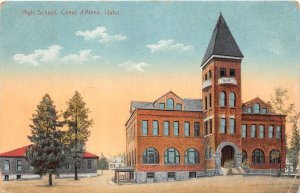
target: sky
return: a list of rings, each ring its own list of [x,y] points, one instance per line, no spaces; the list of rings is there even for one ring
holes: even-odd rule
[[[54,102],[59,114],[67,108],[66,103],[76,90],[81,93],[95,123],[91,129],[91,135],[87,144],[88,151],[98,154],[114,155],[125,151],[125,124],[129,116],[129,106],[131,100],[154,101],[167,92],[171,90],[183,98],[201,98],[201,70],[200,65],[217,20],[221,11],[236,41],[244,56],[242,63],[242,100],[245,102],[257,96],[268,102],[275,88],[280,86],[288,89],[290,98],[288,102],[296,104],[296,108],[300,112],[300,45],[300,12],[294,2],[166,2],[5,2],[0,9],[0,153],[30,144],[27,138],[30,132],[31,117],[43,96],[48,92]],[[92,10],[95,15],[88,15]]]

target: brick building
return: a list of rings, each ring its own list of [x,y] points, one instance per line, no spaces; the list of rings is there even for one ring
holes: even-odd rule
[[[0,163],[2,178],[3,180],[7,180],[36,179],[40,179],[40,175],[34,174],[33,167],[29,165],[25,158],[25,154],[26,150],[29,146],[25,146],[20,148],[7,152],[0,154]],[[78,173],[78,177],[88,177],[97,176],[97,160],[100,158],[96,155],[92,154],[88,152],[85,152],[82,162],[79,164]],[[63,178],[68,177],[74,177],[74,163],[65,163],[64,167],[59,168],[57,173],[58,173],[57,177]]]
[[[270,169],[278,170],[285,166],[285,115],[276,114],[270,105],[259,98],[243,103],[241,95],[241,62],[244,57],[233,37],[222,15],[220,15],[201,64],[202,72],[202,99],[189,99],[181,98],[171,91],[154,101],[148,102],[132,101],[130,107],[130,116],[126,124],[126,147],[127,165],[133,168],[131,177],[138,183],[144,182],[174,180],[181,180],[204,175],[220,175],[225,162],[232,160],[236,168],[240,168],[242,162],[247,163],[250,169],[256,172],[263,172]]]

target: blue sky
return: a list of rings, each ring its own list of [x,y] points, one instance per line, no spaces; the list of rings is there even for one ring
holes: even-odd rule
[[[298,68],[300,59],[300,28],[299,11],[294,2],[67,2],[6,2],[0,13],[1,26],[0,31],[0,45],[1,67],[8,66],[16,71],[30,71],[37,72],[45,70],[62,71],[69,70],[70,64],[75,70],[86,69],[112,72],[126,70],[128,66],[135,65],[146,71],[161,71],[175,69],[191,71],[190,66],[200,65],[203,56],[217,19],[221,10],[230,29],[245,57],[243,64],[247,70],[262,65],[264,69],[279,70],[283,67]],[[51,46],[60,46],[52,48],[58,50],[60,59],[64,59],[65,63],[55,60],[47,63],[41,61],[36,64],[25,62],[20,56],[28,56],[38,50],[49,51]],[[119,11],[119,15],[111,16],[103,15],[99,16],[83,16],[79,14],[82,9],[99,10],[114,10]],[[37,9],[46,10],[57,10],[58,16],[28,16],[22,15],[22,10],[32,10],[37,13]],[[100,38],[97,34],[97,26],[101,37],[101,29],[112,40],[99,42]],[[59,13],[63,9],[77,12],[77,16],[64,16]],[[95,38],[85,39],[87,29],[91,34],[94,30]],[[164,49],[150,50],[151,46],[161,46],[166,43]],[[88,57],[80,61],[80,50]],[[291,71],[291,75],[296,75],[297,70]],[[82,35],[76,35],[80,30]],[[140,71],[133,68],[132,71]]]

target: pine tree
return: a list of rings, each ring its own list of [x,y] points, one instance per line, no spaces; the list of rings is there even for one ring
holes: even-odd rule
[[[75,91],[74,96],[67,102],[68,106],[67,110],[64,113],[64,118],[67,125],[68,129],[64,138],[64,142],[68,147],[68,159],[74,161],[74,168],[75,180],[78,180],[78,171],[77,171],[83,157],[85,150],[86,143],[91,132],[87,129],[93,124],[93,120],[88,118],[88,115],[90,112],[88,108],[86,108],[82,98],[78,91]]]
[[[63,132],[56,128],[62,125],[58,121],[58,117],[53,102],[48,94],[46,94],[38,106],[35,115],[34,113],[32,119],[31,132],[31,136],[28,136],[28,139],[33,143],[27,150],[25,156],[30,165],[34,167],[35,173],[42,175],[49,174],[49,186],[52,186],[52,174],[56,173],[58,168],[62,166],[65,158],[64,153],[64,146],[62,142]]]
[[[290,144],[289,154],[289,158],[293,166],[293,167],[294,172],[296,168],[298,163],[298,158],[300,147],[300,138],[299,129],[297,125],[298,121],[300,117],[300,113],[295,113],[295,115],[290,118],[290,122],[292,123],[292,134]]]

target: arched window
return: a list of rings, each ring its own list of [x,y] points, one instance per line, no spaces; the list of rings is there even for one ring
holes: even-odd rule
[[[210,147],[209,150],[209,156],[208,154],[210,160],[211,157],[212,159],[212,147]]]
[[[259,149],[255,149],[252,153],[252,163],[258,165],[264,164],[264,153],[263,151]]]
[[[190,148],[186,150],[185,155],[185,164],[198,164],[199,162],[199,153],[196,149],[192,148]]]
[[[271,150],[269,157],[270,161],[270,164],[275,164],[280,163],[280,161],[281,159],[279,150]]]
[[[247,159],[247,152],[244,150],[242,150],[242,163],[246,161]]]
[[[260,105],[261,104],[258,103],[254,104],[254,113],[260,113]]]
[[[167,110],[173,110],[174,108],[174,100],[172,98],[168,98],[167,101]]]
[[[142,159],[142,163],[145,164],[158,164],[159,162],[159,156],[158,151],[154,148],[147,148],[143,153]]]
[[[236,96],[234,92],[231,92],[230,95],[230,107],[235,107],[236,103]]]
[[[223,107],[226,105],[226,94],[223,90],[220,94],[220,106]]]
[[[179,153],[177,149],[173,148],[169,148],[165,151],[164,156],[164,163],[167,164],[179,164],[180,160]]]

